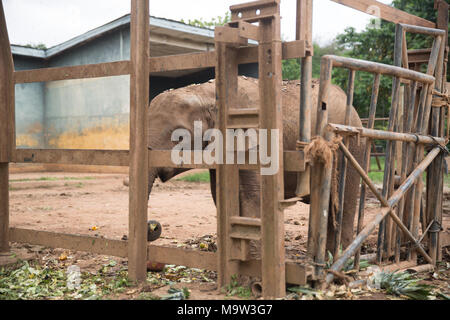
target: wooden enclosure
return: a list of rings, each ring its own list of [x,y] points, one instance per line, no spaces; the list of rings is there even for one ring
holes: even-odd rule
[[[446,80],[448,4],[441,0],[435,1],[439,19],[436,23],[414,16],[372,0],[332,0],[366,13],[370,6],[379,6],[381,18],[396,23],[395,66],[334,56],[325,56],[322,60],[316,137],[311,137],[312,92],[312,0],[297,0],[297,37],[295,41],[282,43],[280,25],[280,0],[259,0],[231,7],[231,22],[215,31],[216,50],[212,52],[150,58],[149,33],[149,0],[131,0],[131,50],[130,61],[15,72],[3,8],[0,4],[0,251],[8,251],[9,242],[21,242],[129,258],[129,279],[136,281],[146,280],[146,260],[218,271],[220,287],[225,286],[235,273],[261,278],[264,298],[277,298],[285,295],[286,283],[304,285],[309,281],[330,282],[349,259],[355,256],[355,269],[359,266],[360,248],[364,240],[379,226],[377,263],[398,263],[417,264],[417,253],[433,266],[440,258],[440,225],[442,221],[443,170],[444,153],[448,138],[445,123],[447,109]],[[191,164],[174,165],[169,151],[148,150],[146,115],[149,102],[149,72],[191,69],[215,66],[219,129],[240,128],[279,129],[279,149],[269,153],[278,152],[281,167],[276,175],[261,176],[261,210],[259,218],[241,217],[239,210],[239,170],[259,170],[263,164],[224,165]],[[8,163],[55,163],[68,164],[130,166],[129,213],[129,240],[125,241],[13,228],[9,227]],[[14,84],[111,76],[130,74],[130,150],[59,150],[15,149]],[[217,170],[218,253],[213,253],[151,245],[147,242],[148,168],[154,167],[213,168]],[[345,183],[339,185],[337,221],[335,236],[334,264],[329,270],[325,269],[327,226],[333,170],[329,165],[307,155],[307,148],[320,139],[336,145],[342,151],[336,155],[341,158],[340,179],[345,178],[348,164],[355,167],[362,179],[357,234],[352,244],[340,254],[341,236]],[[283,151],[281,105],[282,59],[301,58],[301,94],[297,151]],[[302,263],[285,259],[283,209],[309,194],[311,201],[308,240],[308,260]],[[247,113],[235,113],[234,107],[237,96],[237,76],[238,64],[259,62],[259,83],[261,104]],[[327,121],[327,94],[331,84],[333,67],[349,69],[346,124],[332,124]],[[375,74],[367,129],[349,126],[356,71]],[[392,106],[387,132],[373,129],[381,76],[393,78]],[[385,175],[381,193],[367,175],[370,162],[371,143],[372,139],[387,140]],[[405,34],[410,32],[424,34],[434,38],[433,49],[408,51]],[[364,227],[364,204],[368,187],[381,202],[380,213]],[[297,198],[283,199],[283,171],[298,172]],[[347,148],[350,135],[366,139],[363,166],[358,163]],[[251,260],[247,254],[249,241],[261,241],[261,260]],[[422,203],[423,173],[427,170],[426,197]],[[417,66],[426,63],[428,68],[426,74],[419,72]],[[399,161],[394,161],[401,148],[406,155]],[[395,175],[400,176],[400,187],[394,188]],[[248,39],[259,42],[257,46],[249,45]],[[408,253],[406,258],[401,255],[402,247]],[[421,243],[426,237],[428,251]],[[425,214],[419,214],[424,204]],[[420,224],[423,229],[420,239]]]

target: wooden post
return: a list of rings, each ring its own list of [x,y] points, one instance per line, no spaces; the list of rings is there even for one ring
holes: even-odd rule
[[[8,164],[11,160],[11,152],[16,143],[13,143],[14,135],[14,119],[13,115],[14,105],[14,89],[13,78],[14,66],[10,46],[5,16],[2,3],[0,0],[0,117],[2,117],[0,123],[0,252],[5,252],[9,251],[9,179]]]
[[[311,139],[311,121],[312,99],[311,91],[312,89],[312,62],[313,58],[312,51],[307,51],[306,55],[307,56],[301,59],[301,73],[300,96],[299,131],[299,141],[305,143],[309,143]],[[313,0],[297,0],[297,18],[296,25],[297,29],[296,40],[306,40],[308,45],[312,47],[312,28]],[[310,170],[308,166],[304,172],[299,172],[297,178],[297,187],[296,194],[298,198],[310,194],[309,182],[310,180]]]
[[[324,268],[327,232],[330,193],[331,189],[331,166],[327,167],[325,164],[315,161],[311,168],[311,178],[310,182],[311,194],[311,199],[308,238],[308,255],[313,259],[316,264],[316,275],[321,276]],[[331,84],[331,79],[333,63],[328,57],[323,57],[321,63],[321,68],[320,87],[317,111],[316,136],[325,137],[325,128],[327,124],[328,112],[328,95]]]
[[[129,235],[128,260],[129,278],[133,281],[145,281],[147,273],[146,265],[147,259],[147,220],[148,198],[148,151],[146,121],[146,114],[149,102],[149,0],[132,0],[131,5],[131,65],[130,88],[130,173],[129,196]]]
[[[239,215],[239,175],[237,165],[219,165],[216,170],[217,174],[216,186],[217,206],[218,264],[218,287],[220,288],[230,283],[232,275],[238,274],[238,269],[239,265],[238,261],[231,261],[232,256],[232,241],[230,237],[230,219],[231,215]],[[227,111],[231,108],[235,107],[238,93],[238,70],[237,57],[238,53],[237,48],[233,48],[224,43],[216,41],[216,52],[217,56],[216,75],[216,103],[218,110],[218,129],[224,134],[222,156],[225,160],[227,142],[225,133],[227,128]]]
[[[277,298],[285,296],[285,278],[284,217],[283,212],[279,205],[279,201],[284,199],[284,186],[283,177],[284,173],[283,160],[283,132],[281,91],[282,73],[282,66],[281,62],[282,54],[279,7],[278,12],[272,19],[264,19],[260,21],[259,66],[260,122],[260,129],[268,129],[268,145],[271,145],[270,141],[272,128],[278,130],[278,150],[267,148],[273,159],[274,153],[278,152],[279,164],[279,171],[273,175],[261,175],[261,208],[262,230],[262,265],[263,297],[268,298]]]

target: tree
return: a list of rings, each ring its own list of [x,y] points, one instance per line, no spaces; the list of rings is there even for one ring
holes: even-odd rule
[[[181,22],[187,24],[198,27],[212,29],[216,26],[222,26],[231,21],[231,16],[230,12],[226,12],[224,16],[218,16],[208,21],[203,20],[202,18],[198,19],[190,20],[190,18],[187,22],[182,19]]]
[[[322,47],[318,44],[314,43],[313,69],[312,77],[318,79],[320,76],[320,64],[321,58],[325,55],[331,54],[335,55],[339,55],[340,53],[335,42],[331,42],[331,43],[327,45]],[[291,59],[283,61],[283,79],[288,80],[296,80],[300,79],[300,59]]]
[[[360,59],[389,64],[393,64],[395,29],[395,24],[381,20],[381,26],[378,30],[368,27],[364,30],[360,32],[356,32],[354,28],[347,28],[344,33],[337,36],[336,41],[338,49],[342,51],[344,55]],[[354,105],[357,109],[361,117],[367,116],[370,103],[370,96],[373,80],[373,76],[366,73],[358,72],[355,80],[355,86]],[[394,0],[392,4],[394,7],[431,21],[436,21],[436,11],[434,8],[434,0]],[[381,80],[379,100],[377,110],[377,116],[385,116],[389,113],[391,96],[392,79],[388,77],[382,77]],[[408,34],[407,37],[408,49],[413,49],[430,48],[432,45],[432,37]],[[348,74],[345,70],[337,69],[333,73],[333,81],[346,90]]]

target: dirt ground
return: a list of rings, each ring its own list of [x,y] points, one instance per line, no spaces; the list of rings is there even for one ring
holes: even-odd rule
[[[122,182],[126,175],[122,174],[63,173],[38,172],[40,173],[15,173],[10,175],[10,206],[11,210],[10,225],[14,227],[103,237],[115,239],[120,239],[128,234],[128,189]],[[157,182],[154,186],[148,211],[149,219],[159,221],[163,227],[162,237],[153,244],[167,245],[180,247],[187,246],[197,246],[200,238],[213,239],[216,232],[216,210],[209,189],[209,183],[188,182],[173,180],[166,183]],[[290,258],[303,258],[306,251],[308,220],[308,205],[300,203],[285,210],[286,250]],[[54,250],[31,246],[14,244],[15,250],[23,250],[29,254],[34,252],[41,259],[47,255],[59,256],[66,253],[68,257],[66,264],[76,263],[82,270],[92,271],[110,258],[93,254],[68,252],[58,249]],[[194,281],[185,285],[191,289],[193,299],[221,299],[225,296],[216,290],[215,284],[210,282],[200,283]],[[367,205],[366,221],[370,221],[378,206],[375,199],[368,198]],[[121,298],[136,298],[138,290],[118,297]],[[371,245],[375,240],[374,234],[369,240],[365,250],[370,253]],[[126,261],[122,259],[114,259],[122,265],[126,265]],[[157,290],[167,291],[167,287],[163,286]]]

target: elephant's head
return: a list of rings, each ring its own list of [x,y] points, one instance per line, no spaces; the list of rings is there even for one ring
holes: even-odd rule
[[[214,127],[216,115],[215,106],[215,83],[211,81],[201,85],[194,85],[179,89],[167,91],[154,98],[150,104],[147,116],[148,134],[148,145],[150,150],[171,150],[180,142],[176,141],[172,141],[172,135],[176,130],[183,129],[191,135],[191,146],[194,147],[194,123],[200,121],[202,124],[202,137],[206,130]],[[156,168],[149,172],[149,193],[154,181],[158,177],[164,182],[189,169],[171,168]]]

